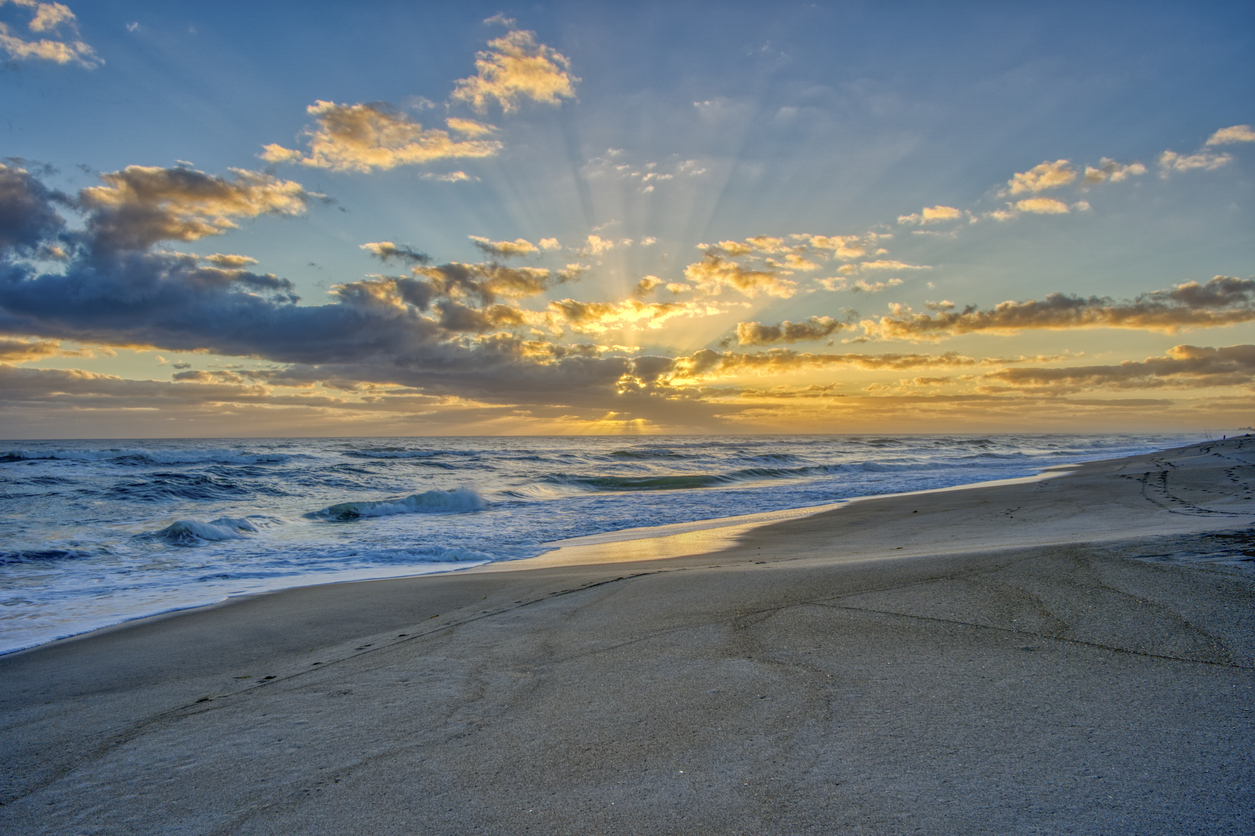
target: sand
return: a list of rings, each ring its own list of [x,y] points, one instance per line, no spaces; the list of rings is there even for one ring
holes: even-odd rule
[[[1046,480],[866,500],[776,524],[618,544],[584,544],[528,562],[451,575],[303,588],[138,622],[0,658],[0,832],[8,834],[349,834],[1234,833],[1255,833],[1255,570],[1255,437],[1082,466]]]

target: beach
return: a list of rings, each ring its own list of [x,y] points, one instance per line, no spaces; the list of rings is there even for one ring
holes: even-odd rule
[[[821,513],[727,532],[589,545],[443,575],[305,587],[132,622],[0,658],[1,831],[14,834],[903,833],[1250,833],[1255,827],[1255,470],[1255,438],[1243,437],[1072,467],[1048,478],[854,501]]]

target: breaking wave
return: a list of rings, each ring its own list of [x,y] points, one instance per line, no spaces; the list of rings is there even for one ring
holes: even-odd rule
[[[434,490],[397,499],[348,502],[330,506],[306,516],[334,521],[349,521],[364,518],[420,513],[433,514],[465,513],[485,510],[490,505],[479,493],[468,487],[452,490]]]
[[[139,535],[139,539],[152,541],[157,540],[173,545],[182,546],[195,546],[210,542],[241,539],[249,535],[258,533],[259,528],[247,518],[222,517],[209,522],[192,519],[179,520],[158,531]]]

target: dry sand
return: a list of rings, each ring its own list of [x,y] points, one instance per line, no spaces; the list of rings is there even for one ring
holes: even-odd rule
[[[148,620],[0,658],[0,832],[7,834],[370,834],[1227,833],[1255,833],[1255,579],[1247,555],[1255,546],[1255,437],[1088,465],[1044,481],[870,500],[748,531],[722,552],[581,566],[586,560],[684,553],[715,542],[708,535],[564,552],[494,571],[304,588]]]

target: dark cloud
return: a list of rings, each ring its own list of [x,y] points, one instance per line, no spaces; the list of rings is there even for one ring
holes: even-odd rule
[[[1218,276],[1205,283],[1191,281],[1167,290],[1158,290],[1121,302],[1105,297],[1083,297],[1058,293],[1049,294],[1043,301],[1003,302],[987,312],[970,305],[961,311],[940,311],[929,314],[899,314],[863,321],[862,326],[870,335],[884,339],[935,340],[973,332],[1011,333],[1028,329],[1113,328],[1143,329],[1173,333],[1183,328],[1228,325],[1255,320],[1255,280]]]
[[[444,395],[483,399],[496,403],[606,404],[637,361],[607,355],[594,345],[562,346],[499,331],[524,324],[526,312],[503,302],[533,296],[570,278],[569,273],[487,264],[416,265],[414,276],[363,280],[334,287],[331,304],[300,306],[288,281],[233,265],[245,263],[233,257],[208,258],[151,249],[154,236],[195,237],[198,228],[166,223],[194,203],[202,218],[211,216],[210,198],[169,202],[135,183],[174,183],[180,196],[193,191],[188,182],[203,184],[220,207],[239,191],[222,192],[223,182],[178,170],[165,175],[106,179],[111,198],[80,199],[75,205],[85,211],[88,234],[67,232],[56,195],[25,173],[6,169],[0,208],[0,234],[11,243],[0,262],[0,333],[45,341],[13,341],[12,350],[23,356],[50,350],[48,341],[66,339],[106,345],[138,345],[257,358],[290,365],[293,376],[409,386]],[[70,248],[57,272],[42,272],[37,262],[18,256],[55,243]],[[203,374],[193,373],[185,383],[208,385]],[[162,211],[118,212],[137,205]],[[265,205],[244,196],[248,206]]]
[[[1140,389],[1149,388],[1188,388],[1248,386],[1255,382],[1255,345],[1239,345],[1217,348],[1180,345],[1172,348],[1163,356],[1111,365],[1078,366],[1062,368],[1037,368],[1005,369],[982,376],[982,380],[999,385],[1016,388],[1045,388],[1066,391],[1077,391],[1093,388]]]
[[[430,263],[431,259],[426,253],[417,250],[409,245],[397,245],[389,241],[362,244],[360,248],[369,251],[373,255],[386,263],[391,260],[395,260],[413,265]]]
[[[849,327],[844,323],[827,316],[812,316],[803,321],[794,323],[786,320],[778,324],[764,324],[756,322],[742,322],[737,324],[735,339],[737,344],[745,346],[759,346],[782,342],[789,343],[824,339],[840,330]]]
[[[32,253],[47,242],[54,241],[64,228],[64,221],[53,206],[58,203],[67,203],[68,197],[47,188],[23,168],[10,166],[0,163],[0,258],[10,251]]]
[[[88,211],[87,226],[94,249],[128,250],[143,249],[163,240],[190,241],[222,233],[237,226],[232,218],[250,218],[265,214],[301,214],[315,196],[306,192],[297,182],[281,180],[268,174],[235,169],[232,178],[222,178],[189,168],[168,168],[129,166],[121,171],[100,175],[105,185],[83,189],[78,202]]]

